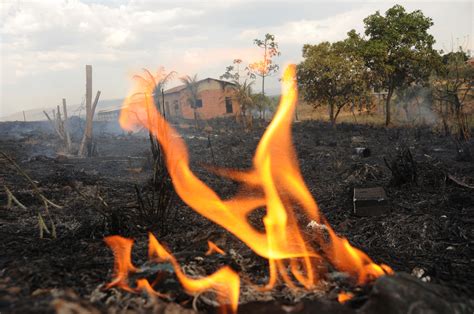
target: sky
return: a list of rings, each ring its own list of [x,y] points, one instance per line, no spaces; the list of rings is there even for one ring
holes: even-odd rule
[[[233,59],[240,58],[246,63],[258,60],[262,51],[252,43],[255,38],[263,38],[266,33],[274,34],[282,55],[274,60],[281,66],[301,61],[301,50],[303,45],[343,39],[351,28],[363,34],[363,19],[378,10],[382,13],[395,4],[401,4],[409,11],[420,9],[427,16],[433,18],[434,25],[429,31],[436,39],[436,48],[450,51],[460,45],[474,52],[474,1],[313,1],[284,1],[207,0],[196,1],[106,0],[47,0],[27,1],[0,0],[0,117],[24,110],[56,107],[64,97],[72,104],[80,104],[85,94],[85,64],[93,64],[93,91],[101,90],[103,99],[125,98],[132,84],[131,77],[146,68],[153,72],[162,67],[167,71],[176,71],[179,76],[198,74],[198,78],[214,77],[219,78]],[[277,94],[279,90],[278,73],[266,81],[266,94]],[[180,84],[176,79],[169,87]]]

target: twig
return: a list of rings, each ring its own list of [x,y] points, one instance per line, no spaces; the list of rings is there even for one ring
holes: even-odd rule
[[[90,198],[81,191],[78,188],[75,184],[71,185],[71,186],[77,194],[87,201],[90,201]],[[96,196],[96,197],[101,203],[104,207],[108,208],[108,204],[105,201],[98,193],[98,189],[97,187]],[[96,208],[100,214],[101,214],[106,218],[108,217],[107,213],[100,208],[99,206],[96,206]]]
[[[32,187],[35,194],[42,200],[45,210],[47,216],[49,220],[51,225],[52,233],[53,238],[56,238],[56,230],[55,225],[52,219],[52,217],[49,211],[49,205],[50,205],[61,210],[62,206],[56,204],[51,201],[42,194],[36,184],[28,175],[13,159],[3,152],[0,152],[1,155],[14,166],[15,169],[29,182]],[[39,216],[40,226],[42,221],[45,227],[44,221],[43,221],[40,213],[38,213]],[[43,234],[41,230],[40,235],[41,239]]]
[[[456,184],[462,187],[468,188],[470,189],[474,189],[474,186],[466,183],[461,180],[450,174],[449,173],[447,177]]]
[[[38,213],[38,223],[40,238],[43,238],[44,232],[45,230],[46,232],[46,233],[50,234],[50,232],[42,217],[40,213]],[[55,234],[54,237],[56,237]],[[53,231],[55,232],[54,229]]]
[[[7,208],[10,209],[12,205],[12,201],[13,202],[19,206],[21,208],[25,210],[28,208],[20,202],[18,200],[12,193],[5,184],[4,187],[4,188],[6,192],[7,196]]]

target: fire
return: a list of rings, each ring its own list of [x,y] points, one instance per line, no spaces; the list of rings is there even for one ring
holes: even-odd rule
[[[354,297],[354,294],[349,292],[340,292],[338,296],[338,302],[341,303],[345,303],[350,300]]]
[[[249,68],[253,71],[261,75],[266,75],[268,72],[269,67],[272,63],[273,62],[269,59],[264,59],[266,60],[260,60],[249,64]]]
[[[210,255],[215,253],[218,254],[222,255],[226,255],[226,253],[224,251],[211,241],[208,241],[208,245],[209,249],[208,250],[205,254],[206,255]]]
[[[317,204],[305,184],[300,172],[291,137],[291,128],[297,97],[295,66],[291,65],[285,69],[282,81],[282,95],[279,108],[259,143],[253,162],[253,168],[247,171],[237,171],[233,170],[217,171],[241,183],[247,193],[240,193],[231,199],[223,200],[191,171],[187,149],[184,142],[154,107],[153,90],[160,77],[137,80],[136,90],[125,100],[120,117],[120,123],[123,129],[131,130],[144,126],[158,139],[165,153],[167,166],[176,192],[184,202],[200,214],[231,232],[259,255],[269,260],[269,282],[261,289],[272,289],[280,280],[292,288],[301,287],[313,290],[329,264],[354,278],[358,284],[364,284],[375,278],[393,272],[388,266],[375,264],[366,254],[350,245],[347,239],[339,237],[321,215]],[[150,234],[149,247],[149,258],[158,262],[166,261],[172,264],[179,280],[188,293],[198,293],[210,290],[215,291],[221,304],[227,304],[234,313],[237,309],[240,283],[239,276],[230,267],[224,267],[208,277],[193,279],[186,276],[173,256]],[[137,271],[131,261],[132,240],[115,236],[106,238],[107,243],[115,252],[115,278],[109,285],[123,288],[130,291],[145,290],[153,294],[151,284],[140,281],[135,289],[127,285],[128,273]],[[302,233],[299,227],[300,222],[296,212],[303,212],[307,218],[326,227],[314,230],[310,238]],[[265,231],[259,231],[248,221],[247,216],[257,208],[266,208],[266,214],[263,220]],[[218,251],[213,246],[209,244],[211,250]]]

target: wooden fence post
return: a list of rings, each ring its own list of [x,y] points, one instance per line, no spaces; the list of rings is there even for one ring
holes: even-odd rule
[[[65,132],[66,142],[66,148],[68,153],[71,153],[72,147],[72,145],[69,131],[68,120],[67,108],[66,104],[66,100],[64,97],[62,100],[63,108],[63,112],[64,120],[63,127]]]
[[[89,150],[91,145],[92,137],[92,121],[93,117],[92,110],[92,65],[86,65],[86,123],[82,140],[80,146],[78,154],[80,156],[84,156],[90,154]],[[86,151],[87,148],[87,153]]]

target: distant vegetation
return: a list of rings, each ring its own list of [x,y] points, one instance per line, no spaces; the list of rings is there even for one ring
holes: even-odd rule
[[[397,105],[405,111],[407,121],[414,122],[413,114],[417,111],[420,116],[436,115],[441,118],[445,134],[454,133],[461,139],[467,139],[470,135],[465,109],[468,102],[473,99],[474,67],[467,62],[469,55],[460,47],[455,51],[447,53],[433,49],[435,39],[427,32],[434,23],[419,10],[408,12],[401,5],[395,5],[383,15],[378,11],[364,19],[365,33],[361,35],[352,30],[348,32],[346,39],[333,43],[325,42],[314,45],[307,44],[303,48],[303,60],[298,66],[298,78],[303,100],[316,107],[324,105],[328,106],[330,121],[335,123],[339,113],[345,107],[350,107],[352,112],[359,104],[359,109],[365,104],[367,111],[371,110],[373,101],[384,101],[385,125],[392,124],[392,103],[395,96]]]
[[[383,112],[385,125],[393,124],[395,115],[395,120],[400,120],[400,113],[404,113],[404,121],[409,123],[438,122],[445,134],[454,134],[460,139],[468,139],[470,135],[469,115],[468,108],[473,104],[474,64],[467,62],[470,56],[461,46],[448,53],[434,50],[435,38],[428,32],[434,22],[419,10],[408,13],[402,5],[395,5],[382,14],[378,11],[363,20],[365,30],[362,35],[351,29],[344,40],[333,42],[324,42],[316,44],[305,44],[302,49],[303,60],[298,66],[298,81],[302,103],[310,104],[313,108],[326,107],[330,121],[334,124],[342,112],[350,112],[356,121],[355,111],[371,114],[377,105]],[[278,65],[272,62],[272,57],[281,55],[274,35],[266,34],[264,39],[255,39],[254,43],[265,51],[261,60],[245,66],[242,59],[235,59],[232,65],[228,66],[221,78],[233,81],[237,88],[247,92],[245,108],[241,113],[246,120],[249,111],[258,110],[263,118],[266,110],[270,110],[278,99],[266,97],[264,90],[264,78],[276,72]],[[262,92],[254,95],[251,87],[257,75],[262,77]],[[392,102],[397,106],[394,110]]]

